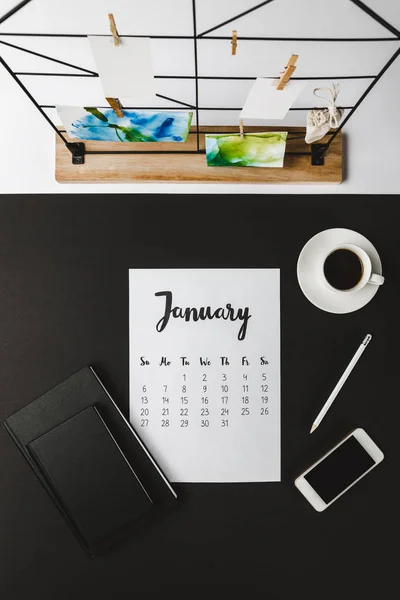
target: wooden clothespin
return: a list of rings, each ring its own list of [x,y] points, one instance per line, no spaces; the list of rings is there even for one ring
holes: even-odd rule
[[[120,39],[116,25],[113,14],[109,14],[110,25],[110,29],[114,39],[114,43],[116,47],[120,45]]]
[[[118,118],[123,118],[124,114],[122,110],[122,106],[118,98],[106,98],[107,101],[116,114]],[[112,34],[114,39],[114,45],[119,47],[120,43],[120,38],[118,32],[113,14],[109,14],[110,28]]]
[[[123,109],[122,111],[122,106],[118,98],[109,98],[107,97],[106,99],[109,104],[116,114],[118,118],[123,118],[124,116]]]
[[[295,65],[298,59],[298,55],[292,54],[285,68],[282,72],[280,76],[278,84],[276,88],[278,90],[283,90],[290,79],[290,78],[296,69]]]
[[[232,55],[236,55],[237,43],[237,30],[232,30],[232,39],[231,43],[232,47]]]
[[[243,141],[244,137],[244,129],[243,120],[240,120],[239,123],[240,137]]]

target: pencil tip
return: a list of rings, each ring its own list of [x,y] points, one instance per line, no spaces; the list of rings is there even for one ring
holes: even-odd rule
[[[317,427],[317,426],[314,422],[311,428],[310,433],[311,434]]]

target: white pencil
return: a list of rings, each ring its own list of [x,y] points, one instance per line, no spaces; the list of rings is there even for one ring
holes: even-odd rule
[[[310,433],[312,433],[319,425],[333,403],[336,397],[340,391],[368,344],[373,337],[368,333],[359,347],[336,385],[325,404],[317,416],[311,428]]]

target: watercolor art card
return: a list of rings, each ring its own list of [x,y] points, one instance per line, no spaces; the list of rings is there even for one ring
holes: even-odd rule
[[[287,136],[288,132],[263,132],[255,133],[245,134],[243,139],[237,134],[206,135],[206,158],[208,166],[230,166],[253,167],[283,167]]]
[[[124,117],[119,119],[112,109],[102,109],[91,107],[56,106],[57,112],[67,132],[70,137],[85,140],[116,142],[185,142],[188,136],[193,112],[182,111],[127,110],[123,109]]]

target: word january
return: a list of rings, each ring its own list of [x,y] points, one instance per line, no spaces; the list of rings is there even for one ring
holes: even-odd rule
[[[238,340],[243,341],[246,336],[248,322],[251,317],[248,307],[235,309],[228,303],[223,307],[212,310],[210,306],[197,308],[182,308],[178,306],[172,307],[172,292],[168,291],[156,292],[155,296],[160,297],[165,296],[165,309],[164,314],[158,322],[155,329],[160,333],[166,328],[171,317],[177,319],[183,319],[187,322],[193,319],[193,322],[216,319],[221,319],[233,321],[240,320],[242,324],[238,332]]]

